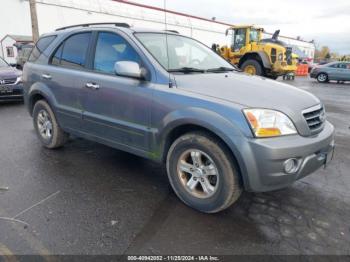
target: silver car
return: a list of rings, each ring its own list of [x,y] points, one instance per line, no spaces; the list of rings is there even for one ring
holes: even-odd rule
[[[327,64],[321,65],[314,67],[310,73],[310,77],[313,78],[317,79],[317,81],[321,83],[325,83],[331,80],[342,81],[350,81],[350,62],[332,62]]]
[[[169,181],[175,192],[184,203],[203,212],[213,213],[225,209],[237,200],[243,190],[258,192],[283,188],[317,170],[331,159],[334,145],[334,127],[326,119],[324,106],[318,98],[309,93],[285,84],[260,77],[246,75],[238,70],[206,46],[192,39],[173,32],[145,30],[130,27],[125,24],[99,24],[75,26],[61,29],[41,37],[24,67],[25,99],[39,139],[46,148],[56,148],[64,145],[70,134],[88,139],[156,161],[166,164]]]

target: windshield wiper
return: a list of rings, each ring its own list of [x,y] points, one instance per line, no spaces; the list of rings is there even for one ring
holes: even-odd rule
[[[190,73],[196,72],[201,73],[205,73],[206,71],[206,70],[190,67],[184,67],[180,68],[174,69],[169,69],[168,72],[175,72]]]
[[[235,71],[240,71],[239,69],[228,67],[218,67],[216,68],[212,68],[205,70],[208,72],[220,72]]]

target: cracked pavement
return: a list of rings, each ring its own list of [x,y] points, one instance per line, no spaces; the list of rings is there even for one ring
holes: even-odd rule
[[[350,255],[350,84],[319,84],[309,78],[300,78],[290,83],[315,94],[325,103],[328,119],[336,126],[336,150],[334,159],[326,169],[322,169],[285,189],[267,193],[244,193],[236,204],[221,213],[210,215],[199,213],[182,204],[170,189],[164,167],[138,157],[82,139],[74,138],[62,149],[53,151],[42,148],[35,135],[30,118],[23,104],[0,104],[0,189],[0,204],[0,217],[15,217],[28,225],[0,219],[0,253],[27,254],[211,254],[219,255],[230,254],[333,254]]]

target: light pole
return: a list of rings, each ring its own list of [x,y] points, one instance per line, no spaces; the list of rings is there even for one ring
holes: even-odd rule
[[[30,8],[31,19],[32,31],[33,42],[36,43],[37,39],[38,41],[39,35],[38,22],[37,15],[36,4],[36,0],[29,0]]]

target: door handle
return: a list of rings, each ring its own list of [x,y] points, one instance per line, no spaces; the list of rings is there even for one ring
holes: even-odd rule
[[[42,78],[47,80],[51,80],[52,78],[52,76],[48,74],[42,74]]]
[[[93,83],[88,82],[90,83],[86,83],[85,86],[86,88],[95,89],[93,90],[97,90],[101,87],[97,84]]]

